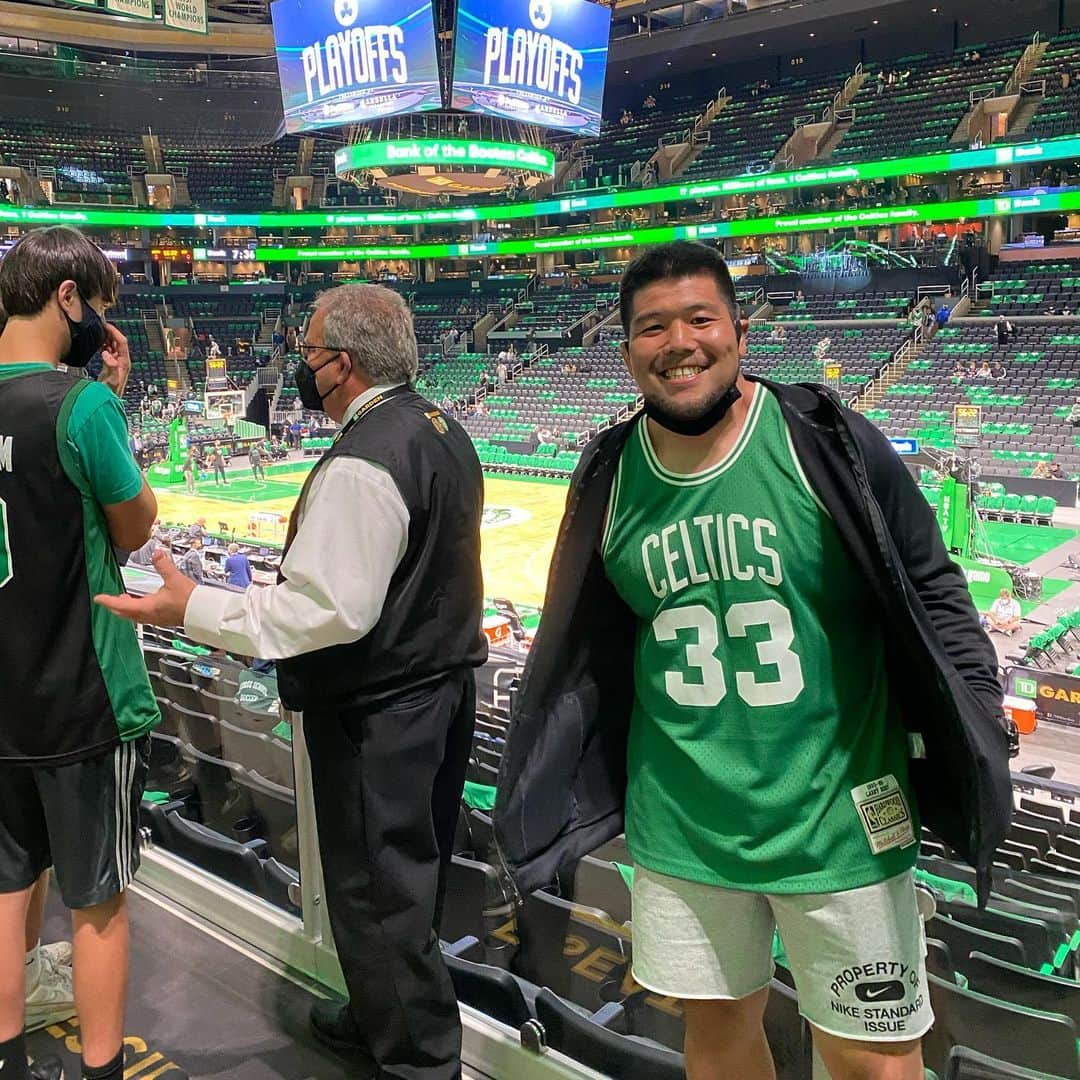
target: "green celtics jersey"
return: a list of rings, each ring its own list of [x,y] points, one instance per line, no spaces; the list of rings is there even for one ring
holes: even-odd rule
[[[643,418],[624,446],[612,492],[603,544],[605,572],[638,619],[635,664],[635,701],[629,736],[626,835],[633,859],[656,872],[719,886],[782,894],[839,891],[882,881],[914,865],[918,832],[908,778],[906,731],[890,709],[882,634],[864,584],[853,570],[834,525],[802,473],[778,401],[760,383],[755,386],[743,432],[724,460],[700,474],[674,475],[659,462]]]

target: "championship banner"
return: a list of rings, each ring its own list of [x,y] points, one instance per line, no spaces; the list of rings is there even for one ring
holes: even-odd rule
[[[206,0],[164,0],[164,24],[168,27],[191,33],[209,34],[208,25]]]
[[[452,107],[594,136],[599,134],[612,9],[584,0],[458,0],[456,20]]]
[[[113,14],[148,20],[155,19],[154,6],[154,0],[106,0],[105,6],[107,11]]]

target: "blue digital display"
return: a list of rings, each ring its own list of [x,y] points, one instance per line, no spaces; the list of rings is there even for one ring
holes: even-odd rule
[[[611,9],[585,0],[459,0],[455,36],[452,106],[457,109],[495,115],[547,127],[568,130],[587,135],[599,135],[608,48]]]
[[[340,126],[391,115],[441,108],[442,105],[431,0],[408,0],[403,4],[388,0],[276,0],[271,9],[286,128],[291,133],[317,128]]]
[[[898,454],[904,456],[919,454],[919,443],[917,439],[909,438],[890,437],[890,442]]]

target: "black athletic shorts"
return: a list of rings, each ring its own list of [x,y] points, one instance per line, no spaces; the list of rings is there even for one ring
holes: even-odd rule
[[[139,864],[139,807],[147,776],[150,748],[149,735],[92,758],[57,767],[0,764],[0,894],[20,891],[29,887],[51,865],[65,905],[75,909],[91,907],[113,898],[131,882]]]

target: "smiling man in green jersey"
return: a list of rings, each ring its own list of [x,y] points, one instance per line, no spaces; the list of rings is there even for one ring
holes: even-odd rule
[[[519,692],[496,812],[498,838],[521,887],[532,887],[542,868],[590,849],[615,827],[609,799],[621,781],[612,764],[620,731],[625,739],[625,831],[636,868],[633,887],[634,976],[648,990],[684,1000],[689,1080],[772,1078],[774,1071],[762,1024],[771,979],[773,930],[779,927],[804,1014],[832,1077],[913,1080],[923,1077],[920,1040],[932,1023],[913,877],[922,808],[913,780],[930,739],[908,728],[923,721],[898,683],[898,668],[932,662],[959,684],[940,704],[963,725],[986,726],[986,763],[971,768],[986,786],[992,834],[1007,820],[1007,752],[992,650],[922,498],[883,436],[818,388],[779,386],[744,375],[745,333],[727,267],[716,250],[680,241],[647,251],[626,268],[620,290],[624,359],[644,399],[644,413],[602,437],[579,466],[555,557],[544,620]],[[582,759],[560,821],[557,816],[574,750]],[[615,673],[632,657],[633,691],[619,690]],[[934,767],[949,769],[952,747],[933,742]],[[925,619],[926,652],[912,644]],[[589,557],[584,545],[595,520],[598,532]]]

